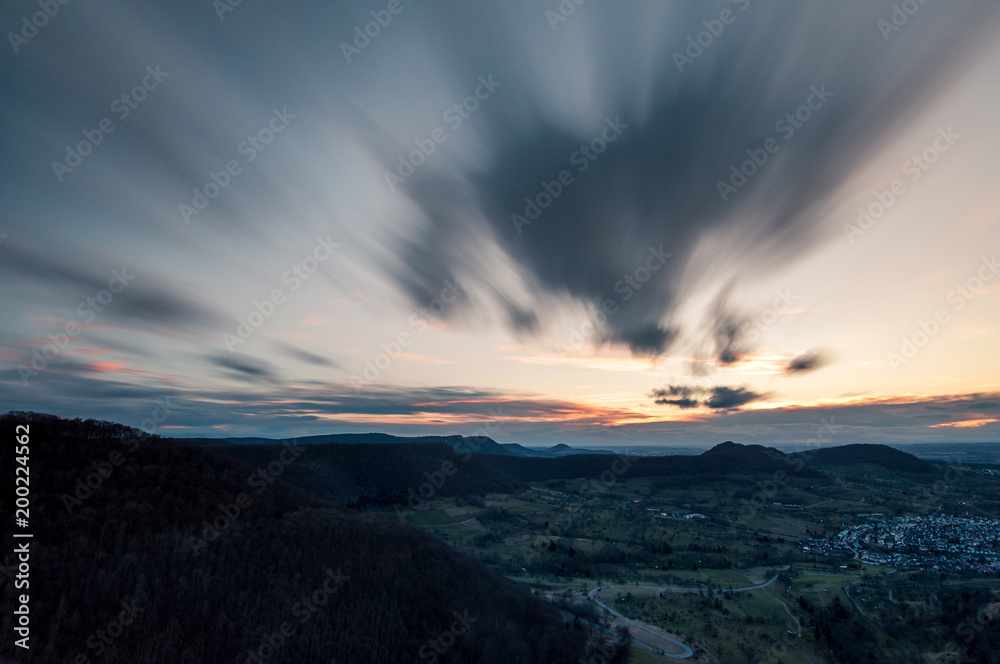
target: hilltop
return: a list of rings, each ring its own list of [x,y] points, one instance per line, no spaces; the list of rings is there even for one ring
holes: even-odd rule
[[[822,466],[839,466],[865,464],[873,464],[892,471],[925,473],[934,471],[934,465],[927,461],[922,460],[913,455],[885,445],[877,444],[851,444],[842,446],[818,449],[809,453],[811,463]]]

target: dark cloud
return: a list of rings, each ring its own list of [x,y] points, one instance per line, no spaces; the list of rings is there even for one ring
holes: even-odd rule
[[[783,371],[783,375],[794,375],[811,372],[824,366],[830,362],[827,355],[821,351],[814,350],[805,353],[791,360],[786,366]]]
[[[208,307],[180,294],[177,289],[171,292],[161,289],[154,285],[138,285],[131,290],[127,289],[121,294],[118,307],[109,308],[109,316],[113,318],[126,319],[136,322],[167,327],[180,326],[188,326],[207,327],[213,324],[221,324],[222,317]]]
[[[61,256],[51,252],[36,251],[13,244],[5,248],[4,260],[0,265],[0,273],[27,289],[48,288],[63,297],[68,319],[79,322],[78,308],[81,304],[95,317],[147,326],[171,328],[180,327],[207,327],[221,324],[222,317],[176,281],[145,272],[130,261],[109,264],[106,259],[98,259],[79,254]],[[93,304],[101,290],[112,296],[107,304]]]
[[[703,406],[716,410],[735,410],[746,404],[762,399],[766,396],[744,387],[731,387],[719,386],[711,387],[671,385],[652,390],[650,394],[657,405],[669,405],[684,409],[688,409]]]
[[[466,229],[478,219],[518,267],[522,277],[541,292],[597,306],[614,297],[622,309],[608,318],[603,339],[643,353],[661,354],[676,337],[671,318],[687,290],[685,269],[703,243],[714,242],[719,250],[699,272],[702,285],[735,276],[749,281],[802,255],[825,237],[821,211],[843,182],[901,131],[912,114],[952,80],[956,64],[968,55],[996,18],[996,9],[980,4],[920,9],[924,14],[886,44],[875,23],[893,10],[890,2],[782,4],[755,1],[707,51],[679,74],[671,55],[710,13],[702,4],[675,5],[662,33],[649,27],[653,5],[635,5],[630,12],[590,5],[563,28],[566,35],[602,34],[586,43],[590,59],[570,58],[536,45],[537,52],[513,54],[509,45],[522,42],[503,31],[512,21],[480,6],[442,13],[447,24],[459,20],[496,26],[488,31],[455,30],[455,34],[476,34],[476,48],[451,34],[436,44],[441,59],[452,62],[461,81],[492,70],[505,86],[474,119],[494,140],[482,159],[458,177],[437,177],[428,169],[407,183],[407,193],[422,212],[423,229],[405,240],[396,278],[419,305],[447,275],[470,272],[489,283],[498,276],[467,260],[472,243],[482,237]],[[735,363],[743,350],[739,318],[719,309],[712,325],[719,364]],[[770,137],[780,146],[747,182],[723,201],[717,186]],[[580,171],[570,157],[607,128],[606,120],[627,127]],[[650,248],[663,244],[674,256],[635,289],[621,280],[642,273]],[[554,113],[560,103],[549,96],[576,92],[574,85],[586,87],[589,105],[581,112]],[[536,215],[527,208],[566,169],[574,179]],[[557,89],[540,84],[525,57],[544,61],[538,67],[563,84]],[[811,99],[814,109],[804,123],[775,125]],[[638,53],[647,34],[655,34],[658,42],[644,61]],[[539,299],[522,303],[544,320],[547,314]],[[516,229],[512,214],[537,217]],[[524,327],[524,314],[508,316],[512,328]],[[831,93],[821,102],[817,90]]]
[[[692,398],[700,392],[695,388],[684,386],[676,386],[672,385],[665,388],[660,388],[652,390],[651,394],[655,399],[654,403],[661,405],[672,405],[684,409],[688,409],[696,407],[700,404],[700,400]]]
[[[226,355],[221,354],[208,357],[209,361],[215,365],[226,370],[231,375],[244,381],[263,383],[278,383],[273,365],[253,357],[238,354]]]
[[[330,368],[335,368],[341,365],[323,356],[285,342],[276,342],[274,345],[285,355],[292,358],[307,364],[320,366]]]
[[[605,331],[603,339],[606,341],[627,346],[637,353],[649,355],[660,355],[668,349],[678,334],[678,330],[674,327],[666,327],[660,324],[652,322],[646,322],[636,324],[624,330],[613,327]]]
[[[737,311],[730,301],[730,296],[733,286],[732,281],[718,296],[711,308],[707,321],[714,344],[713,354],[714,360],[718,365],[727,366],[737,363],[747,350],[746,331],[750,316]]]
[[[742,387],[731,388],[729,387],[714,387],[711,396],[705,403],[708,407],[715,409],[735,409],[752,402],[762,399],[764,395]]]

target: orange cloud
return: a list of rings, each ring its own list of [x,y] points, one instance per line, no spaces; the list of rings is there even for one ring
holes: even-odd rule
[[[118,373],[136,375],[146,374],[151,372],[132,370],[122,363],[111,361],[95,361],[86,364],[88,370],[100,373]]]
[[[932,425],[928,425],[928,428],[939,428],[943,427],[958,428],[971,428],[980,427],[990,423],[1000,421],[996,418],[982,418],[980,419],[966,420],[943,423]]]

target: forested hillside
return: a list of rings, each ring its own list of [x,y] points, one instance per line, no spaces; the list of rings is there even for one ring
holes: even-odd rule
[[[388,516],[364,515],[329,504],[245,464],[175,440],[142,437],[136,429],[92,421],[67,421],[38,414],[10,413],[0,418],[7,441],[0,448],[0,468],[13,468],[15,425],[30,425],[31,512],[30,652],[15,647],[11,637],[0,644],[0,658],[39,663],[101,662],[105,664],[281,662],[387,663],[425,661],[464,663],[578,663],[586,648],[581,630],[568,628],[556,610],[441,542]],[[0,585],[5,598],[12,597],[16,560],[7,550]],[[13,515],[11,491],[3,491],[3,514]],[[1,618],[3,633],[13,635],[11,610]],[[11,543],[12,519],[4,519],[0,534]],[[278,456],[271,460],[292,467]]]

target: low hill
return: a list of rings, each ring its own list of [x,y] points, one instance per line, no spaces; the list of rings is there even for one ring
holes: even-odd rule
[[[747,445],[726,441],[702,453],[698,458],[711,463],[722,463],[728,465],[738,466],[745,463],[752,467],[766,466],[775,461],[784,461],[786,455],[777,449],[756,444]]]
[[[925,473],[934,471],[935,467],[932,463],[920,459],[910,454],[885,445],[875,444],[853,444],[843,446],[824,448],[809,452],[809,463],[821,466],[840,466],[864,464],[874,464],[892,471]]]
[[[360,664],[387,664],[431,660],[444,663],[577,663],[584,653],[582,631],[568,627],[554,608],[433,537],[390,516],[364,515],[335,506],[282,482],[280,474],[306,458],[279,453],[261,470],[187,442],[149,437],[120,425],[26,413],[7,413],[0,421],[9,441],[0,447],[0,468],[15,468],[15,426],[29,425],[30,507],[30,586],[16,592],[30,594],[30,652],[14,646],[13,608],[0,617],[5,638],[0,645],[0,659],[44,663],[199,663],[240,664],[257,660],[272,663],[350,662]],[[14,598],[13,514],[12,491],[3,491],[0,506],[5,515],[0,534],[7,544],[0,586],[5,597]]]

